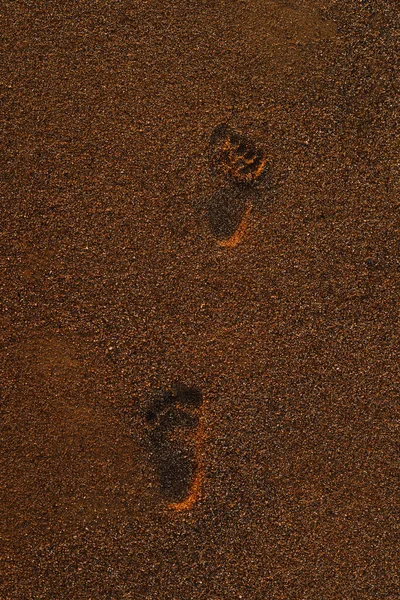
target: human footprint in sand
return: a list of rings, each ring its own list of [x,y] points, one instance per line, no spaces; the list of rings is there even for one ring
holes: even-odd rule
[[[219,188],[209,202],[206,212],[211,230],[219,245],[234,248],[241,240],[246,230],[253,207],[260,194],[259,187],[266,177],[268,164],[265,151],[254,143],[249,137],[237,132],[227,124],[223,123],[214,128],[210,140],[210,166],[212,174],[217,180]]]
[[[145,421],[148,432],[152,460],[158,477],[161,493],[171,509],[181,510],[190,508],[198,498],[203,477],[202,452],[202,439],[203,435],[202,416],[202,407],[203,401],[202,394],[197,388],[179,386],[174,390],[168,390],[162,396],[151,403],[145,415]]]

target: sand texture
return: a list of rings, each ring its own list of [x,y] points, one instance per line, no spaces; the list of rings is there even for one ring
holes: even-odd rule
[[[399,38],[400,10],[397,0],[123,0],[39,1],[5,0],[1,12],[2,47],[0,90],[2,118],[0,232],[0,599],[14,600],[398,600],[399,582],[393,551],[398,530],[398,421],[400,366]]]

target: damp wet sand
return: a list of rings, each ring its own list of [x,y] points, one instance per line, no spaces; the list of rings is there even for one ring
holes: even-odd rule
[[[396,598],[398,582],[394,563],[396,423],[399,371],[398,303],[400,278],[397,111],[398,8],[391,0],[366,2],[210,1],[146,1],[49,4],[8,3],[2,18],[6,53],[0,93],[5,114],[1,177],[1,422],[1,599],[166,600]],[[145,439],[143,419],[150,399],[178,384],[197,387],[202,395],[201,482],[196,479],[196,501],[174,511],[163,497]],[[266,151],[269,183],[257,197],[237,244],[220,245],[204,211],[213,197],[225,198],[222,185],[210,172],[207,147],[214,128],[226,122]]]

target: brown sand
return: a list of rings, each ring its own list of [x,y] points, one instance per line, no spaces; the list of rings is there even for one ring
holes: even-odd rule
[[[30,3],[19,0],[3,4],[1,97],[5,124],[2,146],[1,265],[1,563],[0,596],[3,600],[199,600],[339,600],[394,600],[400,591],[393,553],[396,528],[397,409],[400,371],[398,314],[400,277],[398,131],[399,8],[396,0],[235,1],[129,0]],[[200,387],[204,395],[204,480],[199,500],[186,511],[171,511],[163,504],[143,441],[142,414],[152,393],[178,381]],[[220,248],[199,216],[198,201],[214,192],[207,162],[207,143],[214,126],[227,121],[266,148],[271,166],[272,190],[262,210],[253,210],[250,226],[236,248]]]

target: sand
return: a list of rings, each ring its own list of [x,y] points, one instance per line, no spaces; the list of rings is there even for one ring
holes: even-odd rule
[[[395,0],[221,1],[100,0],[96,2],[6,2],[2,16],[3,45],[1,96],[5,120],[1,162],[1,421],[1,562],[0,597],[5,600],[237,600],[395,600],[400,590],[395,564],[397,429],[400,366],[398,313],[400,280],[398,126],[399,8]],[[203,395],[202,483],[195,502],[186,510],[172,511],[163,500],[146,442],[142,416],[154,395],[178,383],[198,387]],[[265,149],[270,166],[268,190],[250,214],[239,243],[230,247],[216,243],[202,209],[220,185],[210,173],[208,157],[210,134],[219,123],[228,123]]]

